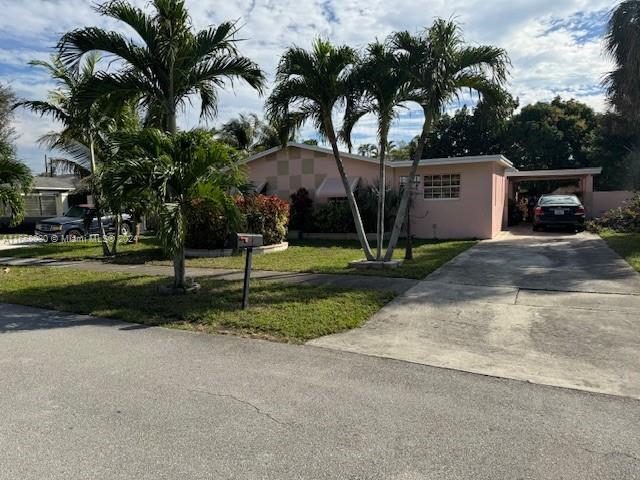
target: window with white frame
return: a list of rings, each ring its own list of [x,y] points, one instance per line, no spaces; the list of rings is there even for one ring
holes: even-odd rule
[[[456,199],[460,198],[460,174],[444,174],[440,175],[434,175],[424,176],[424,199]]]

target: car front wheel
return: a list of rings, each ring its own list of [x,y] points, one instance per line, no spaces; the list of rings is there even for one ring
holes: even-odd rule
[[[80,240],[84,238],[83,234],[80,230],[76,229],[71,229],[73,230],[69,230],[66,234],[67,239],[72,242]]]
[[[131,235],[132,229],[131,225],[129,223],[125,222],[123,222],[120,228],[120,234],[123,236],[128,237]]]

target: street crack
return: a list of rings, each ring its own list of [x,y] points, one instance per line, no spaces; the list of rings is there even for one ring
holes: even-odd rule
[[[246,400],[241,399],[233,395],[229,394],[225,394],[215,393],[207,391],[201,390],[189,390],[189,392],[195,393],[199,393],[222,398],[227,398],[231,399],[236,402],[247,406],[251,408],[260,415],[265,417],[278,424],[284,426],[289,426],[289,424],[281,421],[269,413],[262,410],[257,406],[250,402]]]

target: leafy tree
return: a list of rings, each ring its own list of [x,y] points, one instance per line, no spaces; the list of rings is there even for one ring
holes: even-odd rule
[[[227,22],[195,33],[184,0],[155,0],[151,2],[154,11],[151,15],[123,0],[112,0],[96,8],[98,12],[131,28],[139,37],[142,42],[136,42],[117,32],[91,27],[75,30],[64,35],[59,43],[62,61],[75,66],[84,54],[97,51],[107,53],[121,62],[122,66],[117,72],[101,71],[86,85],[82,92],[88,102],[109,95],[112,101],[136,100],[146,111],[146,125],[157,126],[171,133],[177,132],[177,113],[180,107],[184,106],[191,94],[199,94],[201,102],[201,118],[212,118],[217,112],[219,88],[234,80],[242,80],[258,91],[262,91],[264,80],[263,72],[254,62],[238,53],[236,36],[237,28],[235,22]]]
[[[297,47],[290,47],[283,55],[278,66],[276,76],[276,84],[266,103],[267,118],[271,121],[300,125],[305,121],[310,120],[321,136],[327,139],[331,145],[339,173],[346,193],[347,199],[354,221],[357,234],[367,259],[373,260],[373,256],[366,236],[357,204],[346,175],[338,146],[338,140],[333,121],[334,108],[344,105],[350,91],[350,73],[357,60],[357,54],[352,48],[344,46],[337,47],[325,40],[317,39],[310,51]]]
[[[379,161],[378,194],[378,207],[376,228],[377,238],[376,260],[382,260],[382,251],[384,238],[385,220],[385,196],[387,188],[385,160],[390,146],[388,139],[391,123],[396,115],[396,111],[407,99],[409,87],[407,71],[402,69],[394,51],[386,44],[379,42],[373,42],[367,47],[365,56],[357,64],[351,75],[352,89],[346,111],[342,135],[348,145],[351,145],[351,130],[359,119],[368,114],[377,116],[379,145],[375,152]]]
[[[513,117],[503,142],[503,152],[513,162],[517,168],[534,169],[578,168],[587,165],[589,156],[595,140],[598,125],[597,116],[589,106],[575,100],[563,100],[557,96],[552,102],[539,102],[523,107],[520,113]]]
[[[169,134],[151,128],[132,135],[125,136],[120,140],[119,161],[108,164],[103,177],[104,185],[118,198],[134,197],[147,199],[158,217],[159,238],[166,254],[174,260],[174,289],[184,291],[190,286],[185,279],[185,254],[186,220],[193,199],[227,195],[231,188],[238,187],[242,184],[233,156],[229,155],[229,148],[214,140],[210,132],[199,130]]]
[[[0,213],[8,212],[11,226],[18,225],[24,219],[25,209],[23,195],[29,192],[31,186],[32,178],[30,170],[26,165],[15,158],[15,148],[13,144],[14,130],[11,124],[12,116],[12,106],[15,101],[15,96],[12,90],[7,86],[0,84]]]
[[[637,124],[640,119],[640,0],[627,0],[620,3],[613,11],[609,21],[605,38],[605,49],[615,63],[615,68],[605,77],[604,84],[607,91],[610,104],[620,113]]]
[[[506,80],[509,61],[506,53],[503,49],[491,46],[465,46],[459,26],[453,22],[437,19],[431,27],[420,34],[415,36],[406,31],[393,34],[392,43],[410,83],[410,91],[408,99],[420,105],[424,115],[422,131],[419,137],[409,173],[409,179],[415,176],[425,144],[432,127],[449,103],[458,96],[463,89],[476,93],[488,101],[497,102],[505,97],[503,87]],[[385,261],[391,259],[407,214],[411,190],[407,188],[403,193],[385,257]]]

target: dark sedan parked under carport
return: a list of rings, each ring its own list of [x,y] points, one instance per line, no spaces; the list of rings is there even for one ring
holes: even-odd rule
[[[533,226],[533,230],[536,231],[549,226],[558,226],[571,227],[580,231],[584,230],[585,214],[585,210],[579,199],[574,195],[543,195],[539,200],[534,212]]]

